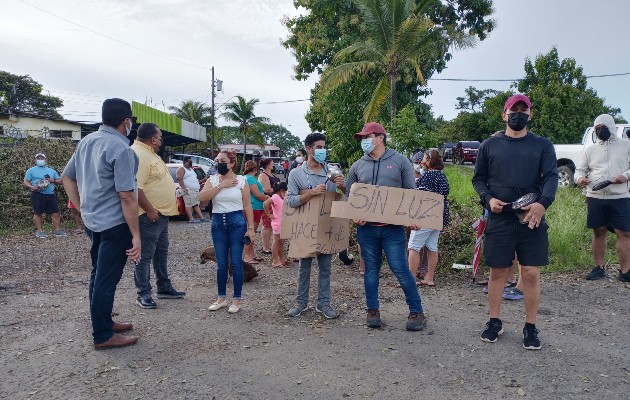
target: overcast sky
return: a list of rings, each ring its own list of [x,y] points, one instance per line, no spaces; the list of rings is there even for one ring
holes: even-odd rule
[[[186,98],[210,102],[211,67],[215,66],[215,77],[224,81],[224,92],[217,95],[216,104],[228,103],[234,95],[261,99],[256,114],[269,117],[273,123],[282,124],[302,139],[310,132],[304,116],[309,106],[309,101],[277,104],[266,103],[307,99],[317,77],[301,82],[292,78],[294,58],[279,42],[288,34],[280,22],[284,16],[297,14],[291,0],[124,0],[92,0],[88,1],[54,0],[1,0],[2,18],[0,25],[0,69],[19,75],[29,75],[56,96],[64,100],[63,116],[72,120],[99,121],[101,101],[109,97],[120,97],[141,102],[149,101],[158,109],[178,104]],[[504,79],[523,77],[524,61],[557,46],[561,58],[573,57],[583,68],[586,76],[630,72],[628,45],[630,4],[627,0],[604,0],[597,3],[585,0],[540,0],[520,1],[494,0],[496,29],[473,49],[456,52],[447,69],[433,78]],[[429,81],[433,94],[425,100],[433,107],[435,115],[450,119],[456,116],[455,100],[470,85],[480,88],[507,89],[509,82],[455,82]],[[617,77],[589,79],[589,85],[612,106],[620,107],[626,119],[630,118],[630,75]]]

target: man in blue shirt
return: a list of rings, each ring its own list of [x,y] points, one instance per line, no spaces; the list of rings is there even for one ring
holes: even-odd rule
[[[54,192],[55,188],[55,184],[59,185],[62,183],[59,174],[53,169],[47,166],[47,160],[44,153],[39,153],[35,156],[36,162],[36,166],[29,168],[26,172],[23,185],[31,190],[31,201],[34,212],[33,219],[36,231],[36,237],[44,239],[48,236],[42,228],[42,213],[50,214],[52,220],[55,237],[63,237],[67,236],[66,232],[60,229],[60,216],[57,198]]]
[[[69,198],[80,212],[84,222],[86,232],[92,243],[90,252],[92,264],[89,289],[90,311],[93,334],[94,348],[98,350],[133,345],[138,341],[138,337],[119,333],[133,328],[132,323],[120,323],[112,320],[112,312],[116,287],[121,278],[128,258],[139,263],[141,251],[141,243],[139,226],[136,175],[138,168],[138,158],[129,145],[128,136],[133,125],[131,105],[123,99],[106,99],[102,108],[102,124],[96,132],[91,133],[80,141],[75,152],[66,166],[63,175],[63,183]]]

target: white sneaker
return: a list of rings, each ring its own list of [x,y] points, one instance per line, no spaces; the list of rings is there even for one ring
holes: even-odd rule
[[[226,300],[222,301],[224,302],[214,302],[208,309],[211,311],[215,311],[228,306],[228,304]]]

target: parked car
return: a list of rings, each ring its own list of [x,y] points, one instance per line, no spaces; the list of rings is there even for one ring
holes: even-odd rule
[[[470,162],[475,165],[478,152],[480,146],[480,142],[476,141],[460,141],[454,146],[452,153],[453,164],[464,164],[464,162]]]
[[[185,156],[190,156],[194,166],[198,166],[202,168],[206,176],[213,175],[217,174],[216,163],[208,157],[204,157],[199,155],[178,153],[171,156],[170,161],[174,163],[182,163]]]
[[[557,159],[558,183],[559,187],[569,187],[574,185],[574,175],[576,166],[580,161],[584,150],[588,147],[596,143],[597,137],[596,138],[594,127],[588,127],[584,133],[581,144],[554,144]],[[617,131],[611,133],[616,135],[618,138],[627,139],[630,137],[630,124],[616,124]]]
[[[182,193],[176,174],[177,170],[183,165],[180,163],[167,163],[166,165],[172,177],[174,184],[174,188],[176,192],[177,199],[178,215],[181,217],[186,217],[185,205],[183,200]],[[207,179],[204,171],[201,166],[193,166],[193,169],[196,174],[198,179],[200,183],[200,190],[202,189]],[[212,211],[212,202],[204,202],[200,204],[200,208],[211,213]]]
[[[445,161],[452,160],[453,148],[455,147],[456,143],[452,142],[444,142],[438,149],[442,157],[443,161]]]

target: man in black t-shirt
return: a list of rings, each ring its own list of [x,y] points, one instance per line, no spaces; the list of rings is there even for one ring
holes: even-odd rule
[[[519,94],[509,97],[505,104],[502,118],[506,123],[506,130],[484,141],[479,150],[472,182],[486,208],[490,211],[485,234],[484,256],[485,262],[491,269],[488,290],[490,319],[480,337],[483,341],[493,343],[503,331],[502,322],[499,318],[503,289],[515,252],[520,263],[525,298],[526,322],[523,332],[523,348],[536,351],[541,348],[536,322],[540,298],[540,267],[548,264],[548,227],[544,218],[546,210],[554,200],[558,182],[555,151],[553,145],[548,139],[538,136],[527,130],[527,125],[532,116],[530,99],[526,95]],[[537,201],[517,211],[512,208],[511,202],[528,193],[536,194]]]

